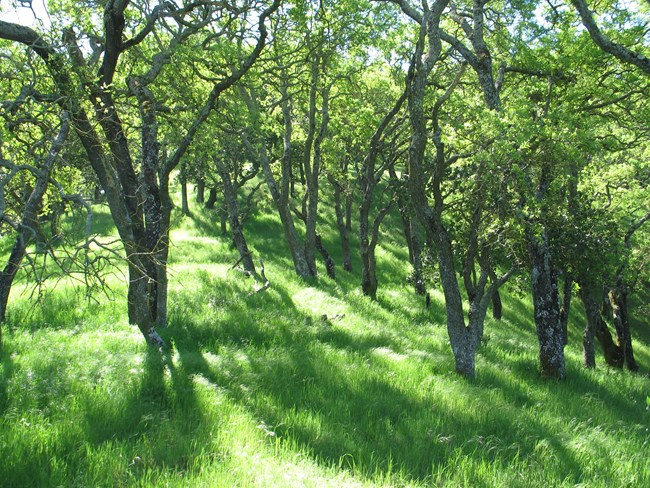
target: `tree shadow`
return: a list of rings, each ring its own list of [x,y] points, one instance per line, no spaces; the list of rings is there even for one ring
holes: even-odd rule
[[[411,481],[418,483],[430,481],[432,474],[445,469],[450,460],[459,455],[471,458],[476,462],[495,461],[506,464],[521,456],[531,456],[538,447],[538,440],[546,439],[565,475],[577,481],[582,477],[579,463],[553,432],[533,418],[513,430],[511,409],[519,408],[521,402],[504,402],[503,412],[497,406],[488,415],[490,421],[479,423],[472,415],[419,396],[407,395],[401,387],[391,382],[390,368],[378,368],[379,372],[371,375],[355,375],[351,366],[339,361],[341,353],[363,358],[373,368],[380,366],[371,354],[377,343],[324,340],[303,337],[270,354],[262,353],[253,345],[237,352],[239,359],[227,358],[217,368],[196,351],[179,348],[181,363],[186,364],[186,370],[202,374],[212,383],[226,388],[230,397],[243,406],[266,425],[274,437],[288,438],[317,462],[327,466],[348,469],[355,475],[371,478],[379,473],[399,472]],[[484,387],[501,388],[508,398],[521,394],[508,385],[494,380],[484,380],[481,386],[468,383],[460,387],[470,394],[481,395]],[[336,351],[333,358],[318,352],[323,348]],[[502,451],[493,451],[495,442]],[[519,438],[523,435],[528,441],[524,442]]]
[[[2,368],[0,374],[0,416],[4,415],[9,407],[10,403],[8,385],[14,376],[15,370],[15,365],[12,356],[12,351],[6,346],[6,336],[4,336],[3,341],[0,345],[0,364]],[[0,324],[0,328],[4,326],[4,324]]]
[[[88,395],[84,400],[84,439],[96,449],[106,445],[122,445],[128,454],[122,474],[125,478],[115,483],[131,483],[135,480],[148,478],[153,470],[162,470],[182,473],[187,471],[201,451],[196,449],[196,445],[207,445],[209,440],[208,430],[214,433],[217,426],[211,425],[209,429],[203,428],[208,424],[198,400],[192,375],[182,366],[175,365],[172,351],[147,348],[140,377],[133,380],[128,396],[119,399],[101,398],[106,392]],[[86,471],[92,466],[83,466],[81,470]]]

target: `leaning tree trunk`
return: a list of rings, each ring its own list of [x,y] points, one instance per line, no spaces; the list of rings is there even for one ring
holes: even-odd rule
[[[336,279],[335,266],[334,260],[331,257],[331,256],[324,246],[323,247],[322,240],[320,234],[316,234],[316,240],[315,242],[316,248],[323,258],[325,262],[327,274],[332,280]]]
[[[535,321],[539,344],[539,350],[540,370],[543,377],[562,379],[566,378],[564,355],[563,333],[560,319],[559,300],[556,274],[552,266],[550,249],[547,235],[545,230],[539,235],[533,235],[529,230],[528,247],[531,270],[531,279]]]
[[[252,154],[257,154],[268,188],[281,220],[286,243],[290,251],[296,273],[301,278],[315,278],[315,271],[309,265],[305,253],[305,249],[301,244],[294,222],[290,208],[291,182],[292,129],[291,101],[286,80],[286,73],[281,69],[283,78],[280,89],[282,97],[281,108],[284,127],[283,140],[283,153],[281,159],[281,172],[279,185],[273,172],[266,147],[263,142],[259,143],[256,148],[247,138],[245,133],[242,138],[242,142]],[[255,119],[259,119],[260,109],[254,90],[247,92],[242,87],[241,92],[251,114]]]
[[[228,213],[228,215],[233,241],[239,253],[241,262],[245,271],[253,277],[256,281],[260,280],[254,264],[251,253],[248,247],[243,231],[239,216],[239,206],[237,200],[237,195],[227,169],[220,166],[219,171],[223,183],[224,197]]]
[[[288,195],[281,194],[271,168],[265,148],[262,148],[260,158],[262,167],[268,187],[280,217],[285,237],[286,242],[289,248],[297,275],[303,278],[315,277],[306,260],[304,249],[301,245],[294,223],[288,202]],[[283,187],[288,174],[283,171]],[[286,182],[288,188],[288,179]]]
[[[0,324],[5,323],[9,295],[13,281],[26,253],[27,236],[21,231],[17,237],[6,265],[0,275]],[[0,346],[2,336],[0,326]]]
[[[480,340],[480,334],[482,330],[479,326],[480,313],[474,313],[473,319],[466,327],[460,289],[456,273],[450,237],[437,215],[429,227],[430,238],[434,241],[437,250],[438,264],[445,302],[447,329],[454,357],[456,372],[471,379],[475,376],[475,356]]]

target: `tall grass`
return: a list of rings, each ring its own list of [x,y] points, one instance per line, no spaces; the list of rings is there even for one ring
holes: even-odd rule
[[[453,371],[440,294],[434,292],[431,310],[405,285],[408,272],[404,248],[390,221],[378,257],[380,292],[377,303],[361,295],[358,275],[340,272],[336,282],[324,277],[309,283],[296,278],[282,242],[280,225],[271,214],[255,214],[246,229],[253,252],[264,259],[271,289],[250,296],[251,283],[229,267],[238,259],[228,237],[219,236],[215,215],[195,207],[192,218],[176,215],[171,247],[169,327],[160,333],[170,346],[164,351],[148,349],[139,333],[126,323],[124,285],[118,273],[109,279],[116,299],[87,302],[83,291],[73,283],[62,282],[37,308],[22,291],[27,285],[23,279],[12,293],[0,371],[0,485],[7,486],[492,486],[650,486],[648,397],[650,389],[647,377],[606,368],[601,361],[595,371],[581,368],[580,334],[584,319],[577,309],[572,312],[571,337],[567,350],[568,380],[560,383],[541,380],[536,370],[537,346],[529,300],[505,293],[503,321],[487,320],[485,340],[478,353],[476,380],[460,379]],[[646,325],[637,326],[636,351],[643,371],[650,365]],[[338,252],[330,232],[330,251]]]

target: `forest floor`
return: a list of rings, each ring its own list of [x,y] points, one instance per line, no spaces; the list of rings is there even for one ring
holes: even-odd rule
[[[261,206],[244,229],[255,257],[263,259],[271,287],[254,295],[251,280],[231,268],[238,258],[229,238],[219,235],[217,213],[193,207],[193,217],[175,216],[170,262],[169,326],[159,332],[170,347],[162,351],[148,348],[136,328],[127,324],[124,277],[118,272],[108,280],[113,294],[87,301],[84,288],[67,278],[51,286],[37,307],[23,275],[13,289],[0,357],[0,487],[62,486],[313,487],[378,486],[595,487],[650,486],[650,378],[650,336],[648,324],[636,323],[634,347],[642,371],[637,374],[606,368],[599,351],[596,370],[582,368],[581,336],[585,321],[578,303],[573,307],[566,353],[568,380],[561,382],[541,380],[537,367],[537,344],[529,296],[506,289],[503,293],[504,315],[502,321],[487,319],[485,337],[477,355],[477,377],[470,381],[455,375],[445,326],[442,296],[434,291],[429,310],[408,284],[409,260],[396,226],[388,220],[378,248],[379,294],[376,303],[361,295],[358,261],[351,275],[339,269],[336,282],[326,277],[322,267],[318,281],[306,282],[296,277],[284,245],[281,228],[271,209]],[[323,240],[337,258],[334,228],[325,229]],[[96,223],[105,234],[112,233],[106,213]]]

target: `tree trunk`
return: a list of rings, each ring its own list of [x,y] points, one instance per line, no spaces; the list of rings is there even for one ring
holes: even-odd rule
[[[304,251],[294,225],[293,217],[288,204],[288,195],[285,197],[281,194],[274,177],[266,152],[266,148],[262,148],[260,156],[262,167],[269,190],[277,208],[283,228],[287,244],[289,248],[297,275],[303,278],[307,278],[314,277],[305,257]],[[283,186],[288,174],[283,171]],[[288,181],[286,181],[287,185],[287,193],[288,191]]]
[[[361,285],[363,294],[375,300],[378,286],[376,270],[375,246],[371,244],[371,239],[368,233],[368,223],[362,216],[360,219],[360,255],[362,271],[362,280]]]
[[[602,329],[603,325],[599,307],[596,296],[600,298],[602,294],[600,290],[595,290],[585,279],[581,279],[579,284],[580,288],[580,296],[585,312],[586,320],[586,324],[583,336],[583,355],[585,368],[593,368],[596,366],[595,359],[595,348],[594,340],[598,335],[598,331]]]
[[[199,178],[197,179],[196,188],[196,202],[200,204],[201,204],[205,202],[205,179],[203,178]]]
[[[13,281],[26,253],[26,242],[24,234],[21,232],[17,237],[6,265],[0,275],[0,347],[2,342],[1,324],[5,322],[9,295]]]
[[[181,211],[183,215],[188,216],[190,215],[188,200],[188,195],[187,180],[183,175],[181,178]]]
[[[418,230],[418,219],[411,219],[411,208],[408,202],[406,183],[397,176],[393,164],[389,168],[389,173],[394,182],[400,182],[400,186],[397,190],[397,202],[402,225],[403,232],[406,242],[409,254],[409,261],[413,267],[412,280],[415,292],[419,295],[426,295],[426,285],[423,278],[422,261],[422,246]]]
[[[380,227],[383,220],[389,212],[392,206],[392,201],[379,211],[374,220],[373,226],[368,237],[367,233],[367,223],[364,218],[360,218],[360,230],[365,231],[360,233],[360,244],[362,267],[362,289],[365,295],[375,299],[378,285],[377,281],[375,252],[378,241]]]
[[[168,293],[168,280],[167,267],[169,251],[169,236],[171,225],[171,215],[173,204],[169,191],[169,180],[168,175],[161,177],[160,191],[161,213],[160,231],[159,244],[156,249],[156,263],[157,299],[155,321],[160,327],[167,327]]]
[[[370,206],[370,199],[367,191],[365,192],[362,191],[362,203],[360,207],[359,224],[359,233],[360,255],[362,274],[362,281],[361,285],[363,294],[376,301],[377,284],[376,273],[376,266],[374,252],[371,248],[370,243],[369,218]]]
[[[348,232],[352,232],[352,217],[353,201],[353,197],[351,192],[346,192],[345,199],[345,225]]]
[[[442,223],[442,215],[444,202],[441,191],[441,179],[446,165],[446,161],[440,144],[436,144],[436,155],[433,181],[431,187],[434,197],[434,207],[429,205],[427,187],[428,178],[425,174],[424,157],[429,134],[427,119],[424,112],[424,101],[428,77],[439,58],[442,47],[440,40],[441,32],[439,26],[442,14],[449,1],[435,1],[420,22],[420,39],[417,44],[412,60],[408,90],[408,100],[409,118],[412,130],[408,156],[408,187],[413,207],[417,217],[424,227],[429,240],[435,243],[439,269],[445,301],[447,329],[455,361],[456,371],[463,376],[471,378],[475,375],[475,354],[479,340],[476,326],[478,317],[470,318],[469,328],[466,326],[461,295],[454,264],[454,256],[449,235]],[[428,43],[426,52],[424,42],[426,36]]]
[[[495,320],[502,320],[502,314],[503,310],[502,303],[500,295],[499,290],[495,290],[495,291],[492,297],[492,315]]]
[[[455,268],[451,240],[438,215],[434,215],[433,219],[428,227],[429,236],[434,242],[437,250],[438,264],[445,301],[447,329],[455,361],[455,370],[463,376],[470,378],[475,377],[475,356],[482,332],[480,309],[470,313],[469,327],[465,325],[463,306],[460,290]],[[487,308],[486,303],[483,318]],[[470,309],[474,308],[472,302]]]
[[[531,278],[535,320],[539,344],[539,351],[540,369],[542,376],[557,379],[566,379],[562,326],[560,320],[559,301],[557,285],[557,276],[552,266],[550,250],[546,230],[540,236],[532,235],[529,230],[528,241],[528,247],[531,269]]]
[[[564,280],[563,287],[563,297],[562,304],[560,310],[560,319],[562,328],[563,338],[563,344],[566,346],[568,343],[568,324],[572,294],[573,279],[570,275],[566,275]]]
[[[617,335],[617,341],[622,353],[624,363],[628,370],[637,372],[639,368],[635,360],[633,352],[630,327],[629,323],[627,305],[627,291],[621,287],[609,290],[609,298],[612,309],[612,316]]]
[[[597,338],[601,345],[603,352],[605,361],[608,366],[619,368],[623,368],[624,362],[623,354],[621,349],[614,341],[605,321],[602,318],[602,310],[601,312],[600,319],[596,332]],[[604,305],[605,300],[603,300]]]
[[[162,346],[165,344],[154,328],[154,322],[151,315],[151,305],[150,300],[151,296],[149,278],[146,272],[144,274],[137,266],[133,266],[134,273],[129,284],[129,297],[133,300],[129,302],[129,312],[133,314],[133,319],[132,323],[136,324],[143,335],[147,343],[154,346]]]
[[[379,227],[390,207],[389,203],[375,218],[372,230],[370,226],[370,213],[372,206],[374,193],[377,185],[381,178],[385,168],[376,169],[377,161],[381,148],[381,143],[386,129],[398,113],[407,97],[407,91],[405,91],[396,102],[392,109],[385,115],[371,138],[369,150],[363,161],[358,177],[361,196],[361,201],[359,209],[359,233],[360,253],[362,269],[362,292],[367,296],[376,299],[377,285],[375,250],[378,238]],[[395,174],[393,169],[391,174]]]
[[[327,273],[330,278],[334,280],[336,279],[335,268],[335,264],[329,253],[326,249],[322,244],[322,242],[320,234],[316,234],[316,243],[315,241],[316,248],[324,259]]]
[[[422,249],[422,245],[419,233],[418,232],[418,221],[415,219],[409,219],[410,235],[412,259],[413,275],[413,284],[415,293],[422,296],[426,295],[426,283],[423,276]]]
[[[217,199],[217,188],[215,187],[211,187],[209,191],[208,199],[205,203],[205,208],[211,210],[215,208],[215,206]]]
[[[233,241],[239,253],[244,270],[250,274],[257,282],[259,279],[255,266],[244,235],[242,226],[239,217],[239,206],[237,200],[237,195],[232,183],[228,170],[220,166],[219,171],[222,179],[225,203],[227,208],[228,215]]]
[[[343,269],[347,272],[352,272],[351,254],[349,236],[349,232],[346,226],[342,197],[343,191],[341,184],[332,177],[330,180],[334,190],[334,201],[337,225],[341,242],[343,262]]]

